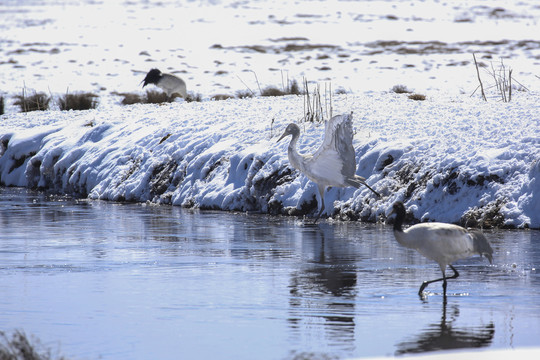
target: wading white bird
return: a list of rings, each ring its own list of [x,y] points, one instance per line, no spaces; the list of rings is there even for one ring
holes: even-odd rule
[[[442,281],[443,285],[444,295],[446,295],[447,279],[454,279],[458,277],[460,273],[450,264],[460,259],[465,259],[477,254],[481,256],[485,256],[491,264],[493,260],[492,256],[493,252],[491,245],[481,231],[473,229],[466,229],[460,226],[452,224],[436,222],[416,224],[404,230],[403,231],[402,227],[406,214],[405,205],[401,202],[396,202],[393,206],[391,213],[396,215],[393,229],[395,237],[398,243],[406,247],[417,250],[421,254],[427,258],[433,260],[438,263],[443,274],[442,278],[423,282],[418,293],[422,297],[423,290],[430,284],[434,282]],[[454,275],[447,277],[445,272],[447,265],[453,270]]]
[[[166,92],[167,96],[170,97],[174,94],[177,94],[181,96],[185,99],[187,95],[186,86],[185,82],[180,78],[176,76],[171,74],[163,73],[158,69],[153,68],[147,74],[145,78],[141,83],[145,82],[143,83],[143,88],[149,84],[153,84],[157,86]]]
[[[365,178],[356,175],[356,169],[355,152],[352,143],[353,138],[352,121],[352,114],[348,114],[335,116],[326,122],[325,133],[323,143],[313,155],[306,155],[298,153],[296,147],[300,134],[300,129],[297,125],[292,123],[287,126],[284,132],[277,142],[289,135],[293,136],[288,147],[288,159],[292,166],[306,175],[309,179],[317,184],[320,196],[320,210],[315,220],[318,220],[325,208],[324,201],[324,192],[327,187],[345,187],[352,186],[358,188],[362,185],[364,185],[380,198],[378,193],[365,183]]]

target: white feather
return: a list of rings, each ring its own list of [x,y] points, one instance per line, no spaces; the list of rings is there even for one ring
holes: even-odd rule
[[[353,136],[352,129],[352,114],[333,116],[326,124],[324,140],[316,152],[312,155],[305,155],[298,153],[296,146],[300,133],[299,127],[295,124],[289,124],[283,134],[278,141],[289,135],[293,135],[288,147],[288,157],[292,166],[306,175],[311,181],[315,182],[318,186],[320,198],[320,211],[317,218],[321,215],[324,209],[324,192],[327,187],[344,187],[353,186],[358,187],[364,184],[378,196],[380,195],[364,183],[365,179],[355,174],[356,170],[355,152],[352,143]]]

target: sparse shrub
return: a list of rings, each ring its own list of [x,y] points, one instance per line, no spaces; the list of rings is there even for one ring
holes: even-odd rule
[[[414,93],[416,94],[410,94],[408,97],[409,99],[419,101],[424,101],[426,98],[426,96],[422,94],[418,94]]]
[[[95,120],[96,119],[91,119],[93,120],[90,120],[83,124],[83,126],[88,127],[94,127],[96,123]]]
[[[153,103],[151,104],[162,103],[171,102],[175,100],[173,96],[169,97],[166,93],[158,91],[150,90],[148,90],[145,95],[145,97],[143,100],[144,103]]]
[[[300,95],[301,93],[298,83],[296,80],[292,80],[288,85],[288,87],[286,90],[287,93],[293,95]]]
[[[249,98],[253,97],[254,95],[252,91],[250,90],[240,90],[236,92],[236,97],[240,99]]]
[[[325,117],[330,120],[333,111],[332,106],[332,99],[331,86],[325,86],[322,98],[324,99],[324,104],[321,98],[320,84],[316,84],[311,94],[309,92],[307,79],[304,79],[304,116],[303,120],[307,122],[313,122],[324,123]]]
[[[393,92],[399,94],[408,93],[408,94],[412,93],[412,91],[408,89],[405,85],[397,84],[399,85],[394,85],[391,90]]]
[[[148,90],[143,96],[133,93],[117,93],[115,94],[123,97],[121,103],[122,105],[143,104],[150,104],[169,103],[174,101],[175,96],[169,97],[163,92],[151,90]],[[202,101],[202,96],[199,94],[188,93],[188,94],[184,100],[187,102],[198,101],[198,102]]]
[[[97,99],[97,95],[90,93],[75,93],[73,94],[66,94],[59,99],[58,103],[61,110],[82,110],[95,109],[98,103]]]
[[[37,339],[29,339],[24,332],[19,331],[15,331],[10,338],[5,332],[0,331],[0,359],[5,360],[50,360],[56,358],[51,355],[51,350],[45,348]],[[60,356],[57,360],[66,360],[66,357]]]
[[[49,106],[50,98],[49,96],[42,92],[40,93],[36,92],[30,96],[26,96],[25,91],[20,95],[15,96],[17,100],[14,104],[20,107],[22,112],[39,111],[47,110]]]
[[[262,90],[261,91],[261,96],[282,96],[287,95],[286,92],[283,91],[274,86],[269,86]]]
[[[123,98],[121,102],[122,105],[130,105],[139,103],[143,103],[143,100],[140,95],[131,93],[122,93],[117,95],[123,96]]]
[[[215,101],[219,101],[226,100],[234,98],[234,96],[226,94],[217,94],[212,96],[211,99]]]
[[[290,82],[288,82],[287,86],[282,90],[281,90],[274,86],[269,86],[262,90],[261,91],[261,96],[277,96],[296,95],[300,95],[301,93],[298,83],[295,79]]]
[[[202,100],[202,95],[198,93],[188,93],[185,99],[183,99],[187,102],[201,102]]]
[[[487,97],[490,96],[489,90],[495,89],[495,98],[497,98],[504,102],[510,102],[512,98],[512,90],[514,89],[520,91],[527,91],[529,90],[513,77],[513,70],[504,64],[502,58],[497,68],[491,62],[491,71],[485,64],[477,62],[475,54],[473,52],[473,57],[476,69],[477,76],[479,83],[478,87],[472,92],[471,97],[475,94],[478,89],[480,89],[483,100],[487,101]],[[479,67],[483,67],[487,73],[493,80],[493,84],[485,89],[481,78]]]

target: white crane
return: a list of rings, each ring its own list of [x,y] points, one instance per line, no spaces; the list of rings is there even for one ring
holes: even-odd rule
[[[288,147],[288,158],[292,166],[306,175],[309,179],[317,184],[320,196],[320,210],[315,220],[318,220],[325,208],[324,201],[324,192],[327,187],[345,187],[352,186],[358,188],[362,185],[364,185],[380,198],[380,194],[367,185],[364,178],[355,174],[356,170],[355,152],[352,143],[353,136],[352,123],[352,114],[348,114],[335,116],[326,122],[324,140],[318,150],[312,155],[306,155],[298,153],[296,147],[300,134],[300,129],[297,125],[292,123],[287,126],[284,132],[277,142],[289,135],[293,135]]]
[[[439,264],[443,277],[438,279],[423,282],[418,293],[421,297],[425,288],[430,284],[434,282],[442,281],[443,285],[444,295],[446,295],[447,279],[454,279],[458,277],[460,273],[450,264],[456,260],[468,258],[476,254],[484,256],[492,263],[493,261],[492,255],[493,251],[489,242],[481,231],[473,229],[466,229],[460,226],[452,224],[436,222],[422,223],[414,225],[404,230],[402,228],[406,213],[405,205],[401,202],[396,202],[393,206],[391,213],[396,215],[393,229],[395,237],[398,243],[406,247],[417,250],[421,254],[427,258],[433,260]],[[447,277],[445,272],[447,265],[453,270],[454,275]]]
[[[180,78],[176,76],[171,74],[163,73],[158,69],[155,68],[150,70],[147,74],[145,78],[141,83],[145,82],[143,83],[143,88],[149,84],[153,84],[159,87],[166,92],[169,99],[173,94],[177,94],[181,96],[185,99],[187,95],[186,86],[185,82]]]

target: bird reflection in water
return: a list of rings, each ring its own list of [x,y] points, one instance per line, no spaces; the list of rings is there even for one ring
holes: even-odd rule
[[[494,338],[495,328],[493,321],[486,325],[475,326],[471,327],[456,327],[452,325],[459,315],[459,308],[457,304],[452,306],[450,315],[451,319],[447,319],[447,297],[443,296],[443,303],[442,315],[440,323],[431,324],[413,339],[397,344],[397,349],[394,355],[401,355],[415,353],[421,353],[442,350],[477,348],[489,346]]]
[[[294,341],[307,337],[319,338],[319,334],[325,334],[324,338],[334,345],[340,344],[343,351],[353,351],[354,347],[355,321],[355,303],[357,279],[357,269],[355,265],[357,258],[353,248],[335,238],[334,227],[325,223],[318,226],[311,226],[304,228],[302,243],[305,248],[301,251],[311,259],[305,261],[303,266],[292,274],[289,287],[289,316],[288,321]]]

